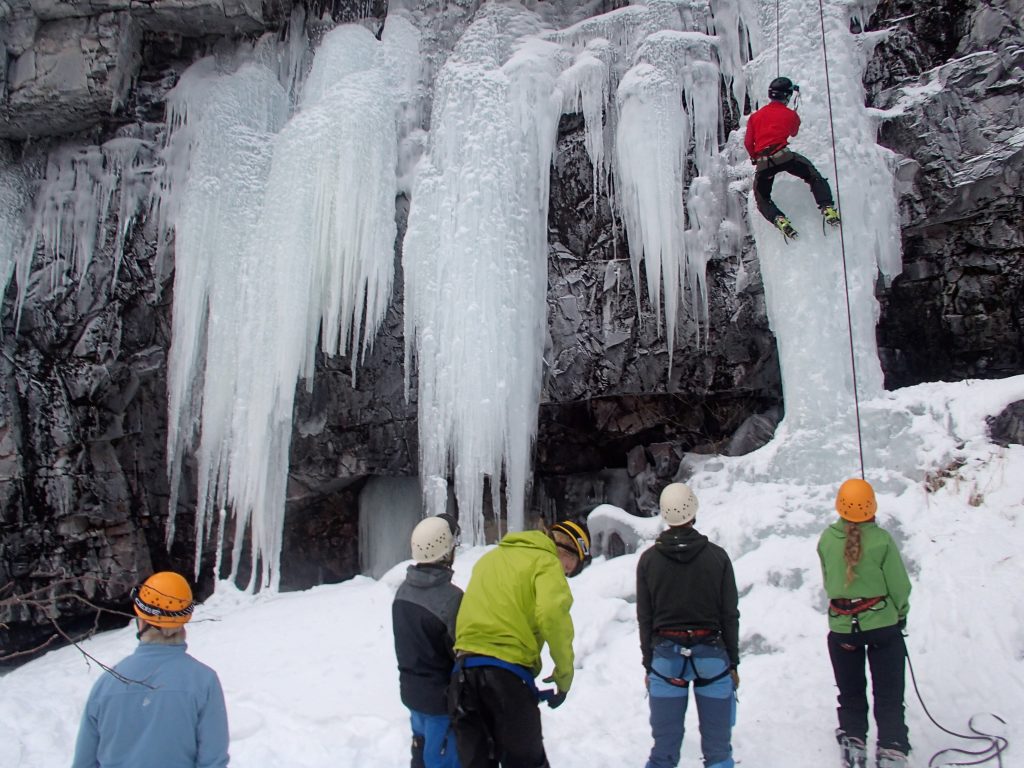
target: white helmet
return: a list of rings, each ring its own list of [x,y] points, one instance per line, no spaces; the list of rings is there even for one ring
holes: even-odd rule
[[[662,518],[668,526],[679,526],[687,524],[695,519],[698,508],[698,499],[687,485],[683,483],[672,483],[665,487],[660,496],[659,505]]]
[[[411,547],[413,559],[418,563],[436,563],[444,560],[450,555],[457,545],[458,525],[449,515],[440,515],[422,519],[414,529],[411,535]]]

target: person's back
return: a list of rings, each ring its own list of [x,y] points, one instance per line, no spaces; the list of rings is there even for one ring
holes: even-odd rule
[[[506,535],[496,548],[482,557],[476,564],[458,616],[455,647],[457,651],[494,657],[529,668],[535,676],[540,670],[541,644],[547,641],[556,669],[556,682],[562,691],[569,690],[573,673],[573,629],[569,613],[572,603],[572,596],[558,560],[555,546],[547,535],[537,530]]]
[[[797,135],[800,125],[799,114],[782,102],[773,100],[752,114],[748,119],[745,137],[745,145],[751,159],[755,160],[765,154],[771,154],[787,147],[789,138]]]
[[[148,768],[210,768],[227,765],[227,731],[223,696],[216,672],[187,654],[185,643],[171,645],[143,644],[114,668],[119,677],[107,674],[98,680],[90,695],[79,737],[74,768],[115,768],[141,766]]]
[[[443,514],[422,519],[412,531],[410,545],[415,564],[408,568],[406,578],[397,591],[392,607],[392,615],[395,651],[399,669],[400,695],[402,702],[410,711],[412,766],[416,768],[459,768],[454,739],[450,739],[450,720],[447,710],[447,692],[455,659],[453,647],[456,619],[463,591],[451,583],[453,573],[452,566],[459,537],[459,526],[453,517]]]
[[[702,751],[706,768],[733,768],[731,733],[735,712],[735,690],[739,683],[739,653],[738,644],[739,622],[738,596],[733,568],[727,553],[693,528],[699,503],[687,484],[671,483],[662,491],[659,501],[661,518],[669,527],[658,538],[654,546],[642,554],[637,566],[637,615],[642,657],[649,697],[651,733],[654,741],[646,768],[673,768],[678,764],[685,731],[685,719],[691,685],[699,717]]]
[[[191,589],[185,579],[174,571],[154,574],[132,593],[140,643],[135,652],[97,680],[90,693],[80,725],[72,768],[223,768],[228,765],[229,737],[226,708],[222,689],[216,672],[187,654],[185,625],[191,618],[194,606]]]

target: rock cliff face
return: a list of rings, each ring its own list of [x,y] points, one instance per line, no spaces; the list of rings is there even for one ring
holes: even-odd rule
[[[166,390],[173,260],[159,253],[155,222],[112,216],[78,284],[66,278],[73,247],[57,255],[40,244],[30,278],[20,275],[3,300],[0,375],[0,621],[0,654],[39,643],[54,634],[50,618],[71,633],[92,624],[93,606],[123,606],[129,587],[156,568],[194,569],[193,476],[186,466],[174,537],[167,547]],[[581,121],[568,115],[560,126],[549,221],[549,338],[536,452],[533,512],[542,515],[572,515],[606,500],[640,513],[653,508],[656,488],[675,472],[682,451],[744,452],[766,441],[781,414],[780,378],[752,241],[745,242],[741,257],[709,262],[710,324],[706,339],[691,331],[677,336],[673,368],[648,306],[638,306],[624,243],[603,199],[594,207]],[[1024,2],[1020,0],[945,0],[922,9],[910,0],[883,0],[867,29],[887,32],[877,47],[865,81],[870,105],[882,111],[881,142],[893,150],[901,184],[905,270],[891,285],[880,285],[879,341],[889,387],[929,380],[1011,375],[1024,370],[1024,195],[1021,190],[1024,144]],[[47,157],[70,148],[158,135],[164,96],[187,66],[202,55],[285,28],[295,3],[284,0],[0,0],[0,157],[32,183],[46,173]],[[416,403],[404,400],[401,275],[371,356],[353,386],[347,360],[321,359],[312,394],[300,388],[296,403],[281,585],[294,588],[350,577],[358,571],[358,494],[368,477],[416,475]],[[383,0],[326,0],[304,4],[321,28],[335,20],[360,20],[376,29],[388,10]],[[460,0],[430,20],[435,68],[479,3]],[[1020,439],[1014,411],[997,423],[1000,440]],[[199,567],[201,595],[213,587],[213,551]],[[39,589],[35,605],[5,598]],[[573,5],[532,3],[549,14]],[[595,14],[623,4],[590,3]],[[408,202],[399,199],[400,230]]]

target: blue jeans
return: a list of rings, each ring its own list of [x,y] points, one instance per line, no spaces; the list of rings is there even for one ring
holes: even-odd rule
[[[734,768],[731,744],[731,730],[735,721],[736,705],[734,684],[729,674],[711,683],[693,687],[698,713],[702,752],[706,768]],[[678,765],[684,733],[689,688],[673,685],[652,672],[649,677],[650,721],[654,743],[646,768],[673,768]],[[652,666],[654,671],[666,677],[693,680],[699,675],[703,679],[713,678],[729,668],[728,654],[720,646],[700,644],[687,648],[662,638],[654,647]]]
[[[460,768],[454,733],[450,727],[450,719],[448,715],[430,715],[410,709],[411,725],[414,736],[421,736],[424,740],[423,758],[426,768]]]

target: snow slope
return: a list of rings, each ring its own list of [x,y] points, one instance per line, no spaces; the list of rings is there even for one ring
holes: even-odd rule
[[[939,722],[964,731],[968,716],[981,711],[1002,714],[1012,746],[1004,765],[1017,765],[1013,755],[1024,748],[1024,614],[1021,512],[1024,505],[1024,446],[997,447],[986,439],[985,417],[1024,397],[1023,376],[1004,380],[922,385],[891,393],[869,404],[871,411],[912,434],[916,450],[911,471],[867,471],[879,492],[879,522],[893,532],[902,548],[914,584],[908,644],[926,702]],[[247,595],[224,583],[198,611],[190,627],[190,652],[219,671],[226,692],[232,737],[232,766],[241,767],[408,766],[408,724],[399,696],[390,625],[390,602],[405,573],[403,564],[376,581],[364,577],[299,593]],[[775,443],[748,457],[708,461],[691,481],[701,500],[698,528],[722,544],[734,559],[741,595],[742,686],[734,744],[737,759],[744,765],[766,768],[814,768],[833,763],[834,691],[825,645],[826,621],[815,550],[816,536],[832,519],[833,488],[750,481]],[[556,711],[542,710],[551,764],[563,768],[643,766],[650,744],[634,607],[636,553],[608,561],[599,560],[572,583],[578,673],[567,703]],[[0,766],[48,768],[69,764],[79,717],[90,686],[101,672],[71,647],[52,652],[0,678]],[[930,726],[908,683],[908,715],[916,765],[925,766],[931,753],[957,742]],[[111,664],[132,651],[136,639],[129,628],[99,635],[83,645],[90,653]],[[692,707],[681,766],[692,768],[701,765]],[[483,547],[459,552],[455,581],[465,586]]]

